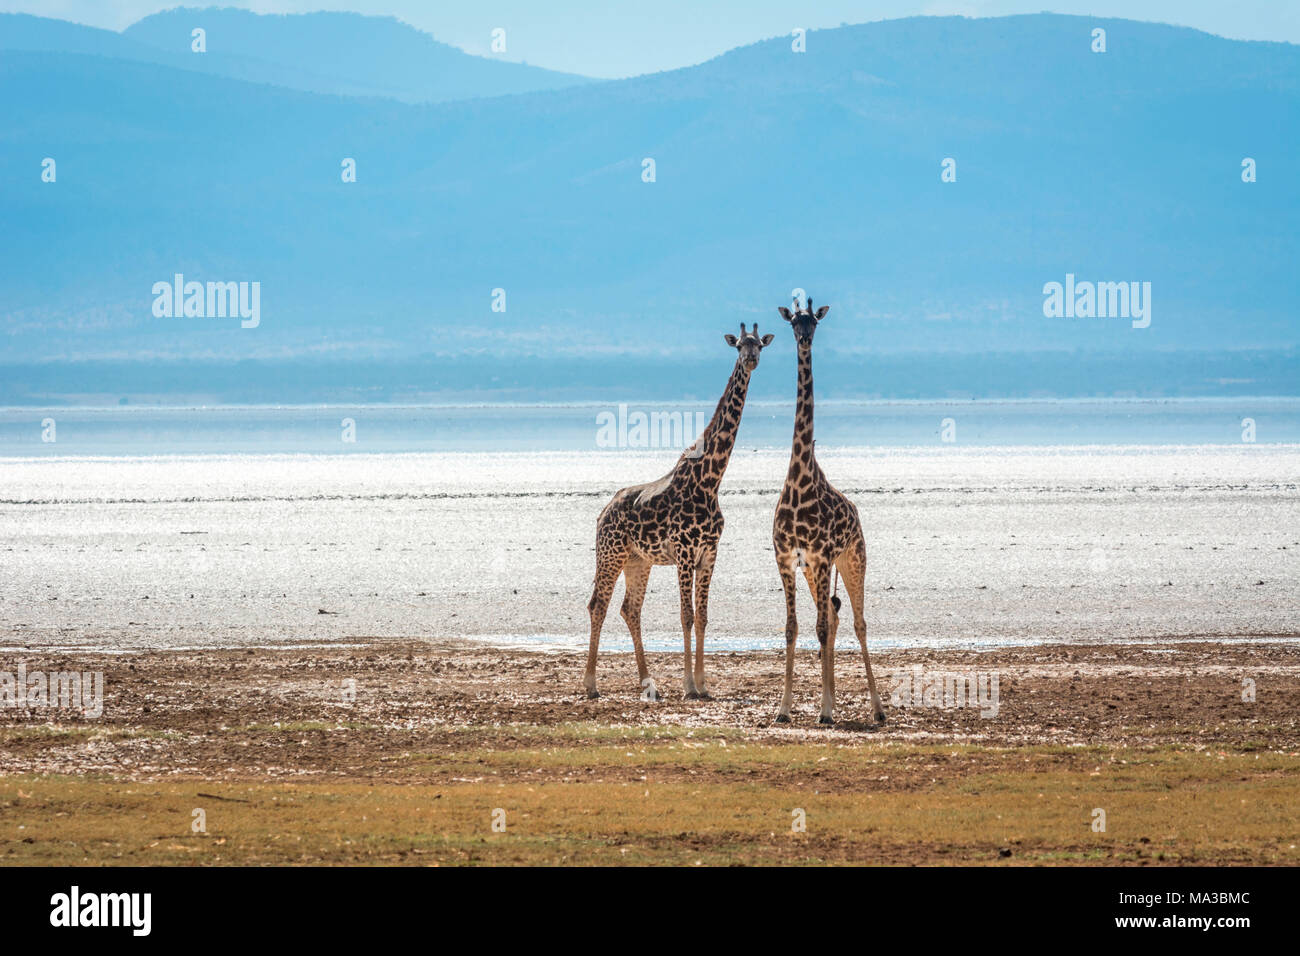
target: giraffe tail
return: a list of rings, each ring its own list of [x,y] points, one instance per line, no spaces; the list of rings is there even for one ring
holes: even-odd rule
[[[837,565],[834,572],[834,586],[833,595],[831,600],[834,611],[837,615],[842,605],[841,599],[838,596],[838,587],[839,573]]]

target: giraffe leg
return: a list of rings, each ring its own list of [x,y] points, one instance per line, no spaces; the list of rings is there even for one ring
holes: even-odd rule
[[[864,610],[864,583],[866,563],[864,543],[861,539],[841,556],[838,562],[839,571],[852,607],[854,618],[854,628],[862,650],[874,718],[877,723],[883,724],[886,719],[875,683],[867,646]]]
[[[817,622],[817,634],[820,650],[822,677],[822,697],[819,724],[833,725],[834,681],[834,643],[837,627],[837,619],[830,600],[831,562],[819,561],[808,563],[805,572],[811,594],[818,611]]]
[[[712,699],[706,688],[704,680],[704,642],[708,616],[708,603],[710,582],[716,557],[716,547],[708,552],[701,558],[696,570],[695,585],[695,615],[694,628],[696,637],[694,683],[700,699]]]
[[[694,620],[692,597],[694,574],[694,563],[690,560],[684,559],[677,566],[681,607],[681,620],[684,638],[684,677],[683,682],[684,692],[687,699],[698,699],[699,694],[695,684],[692,670],[691,647],[691,639]]]
[[[776,719],[778,723],[789,723],[792,703],[792,691],[794,659],[798,630],[796,610],[796,581],[791,556],[778,554],[777,559],[785,595],[787,616],[785,634],[786,649],[784,689],[779,712]]]
[[[602,552],[598,545],[597,554],[597,566],[592,596],[588,604],[590,619],[590,635],[589,652],[584,679],[584,685],[589,698],[599,697],[596,685],[596,663],[600,634],[613,590],[625,562],[626,555],[611,551]]]
[[[657,701],[661,698],[649,674],[643,649],[641,633],[641,611],[652,564],[642,558],[629,558],[624,567],[625,596],[621,612],[631,635],[638,674],[639,685],[642,689],[643,699]]]

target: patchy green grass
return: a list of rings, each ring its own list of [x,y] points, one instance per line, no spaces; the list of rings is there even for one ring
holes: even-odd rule
[[[877,738],[849,741],[678,727],[616,727],[578,724],[448,728],[446,750],[401,754],[393,779],[326,778],[129,781],[109,777],[0,777],[0,860],[9,864],[121,864],[400,863],[431,864],[656,863],[690,865],[869,863],[1097,864],[1101,863],[1300,864],[1300,756],[1273,751],[1187,747],[1055,746],[994,747],[907,743]],[[270,727],[279,731],[332,731],[334,724]],[[195,809],[202,810],[207,832],[194,833]],[[1097,809],[1105,812],[1105,831],[1093,830]]]

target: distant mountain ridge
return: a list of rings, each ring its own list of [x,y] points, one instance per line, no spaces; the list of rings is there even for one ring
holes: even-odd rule
[[[151,63],[322,94],[391,98],[412,104],[532,92],[592,82],[589,78],[466,53],[392,17],[377,17],[353,13],[259,14],[236,8],[178,8],[147,16],[118,33],[61,21],[19,14],[0,14],[0,49],[91,54]],[[203,29],[205,53],[192,50],[192,30]]]
[[[523,94],[422,105],[317,95],[102,53],[9,51],[0,62],[6,149],[0,152],[0,216],[13,227],[0,231],[0,364],[88,359],[256,362],[508,355],[700,360],[720,348],[720,335],[745,320],[786,336],[774,311],[799,286],[833,308],[818,344],[841,353],[966,356],[1045,352],[1086,356],[1149,355],[1152,381],[1131,383],[1134,395],[1174,388],[1169,353],[1196,354],[1176,389],[1248,377],[1226,353],[1294,357],[1300,334],[1295,311],[1300,211],[1300,47],[1225,40],[1187,29],[1106,19],[1040,15],[994,19],[917,18],[810,32],[807,54],[791,53],[788,37],[750,45],[686,70]],[[155,317],[149,289],[179,273],[199,281],[260,281],[262,317],[255,331],[213,319]],[[1043,286],[1073,276],[1082,282],[1151,282],[1152,324],[1141,330],[1122,319],[1045,317]],[[945,372],[931,364],[932,383],[907,382],[909,393],[945,394]],[[1006,362],[984,372],[988,392],[1005,386]],[[41,157],[58,159],[58,183],[40,182]],[[1091,53],[1090,31],[1107,29],[1108,52]],[[1244,157],[1258,162],[1258,182],[1241,181]],[[343,183],[339,164],[354,158],[358,181]],[[956,182],[942,182],[944,159],[954,159]],[[981,394],[978,374],[960,391]],[[1270,359],[1268,382],[1285,378]]]

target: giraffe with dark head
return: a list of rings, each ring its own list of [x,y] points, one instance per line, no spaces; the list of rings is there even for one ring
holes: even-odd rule
[[[792,700],[793,664],[798,629],[796,614],[796,572],[802,569],[817,609],[816,631],[820,647],[822,694],[819,723],[832,725],[834,697],[834,646],[840,603],[831,588],[832,570],[842,579],[853,609],[855,631],[862,649],[874,718],[879,724],[886,720],[874,682],[867,646],[863,601],[866,558],[864,535],[856,506],[830,484],[816,460],[813,434],[814,414],[812,366],[812,343],[818,325],[830,309],[826,305],[814,312],[811,297],[803,309],[795,298],[794,311],[781,307],[777,310],[793,329],[798,355],[798,389],[792,449],[788,472],[775,514],[773,529],[774,551],[785,595],[787,617],[784,693],[776,721],[789,723]]]
[[[724,340],[738,352],[733,371],[709,424],[668,474],[653,482],[619,490],[599,515],[596,536],[596,570],[592,597],[589,602],[590,644],[584,682],[588,697],[597,697],[596,670],[598,644],[609,601],[620,573],[625,577],[625,595],[621,612],[631,634],[639,678],[645,699],[660,699],[645,662],[641,636],[641,609],[651,568],[656,565],[677,566],[685,660],[683,686],[688,699],[709,698],[704,682],[704,644],[710,583],[724,522],[718,501],[718,490],[734,446],[752,372],[758,367],[761,350],[772,341],[773,335],[758,336],[757,324],[748,332],[742,322],[740,338],[727,333]],[[691,633],[695,633],[695,658],[692,670]]]

